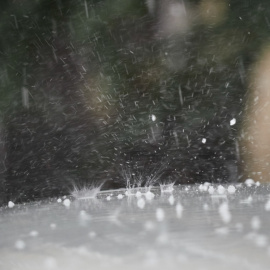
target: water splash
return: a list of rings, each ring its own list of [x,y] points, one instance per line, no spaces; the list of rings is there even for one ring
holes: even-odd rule
[[[100,191],[104,183],[103,181],[99,186],[97,186],[94,184],[88,185],[90,186],[85,186],[81,188],[77,186],[74,185],[73,188],[74,188],[72,192],[71,193],[72,197],[73,197],[78,200],[82,200],[95,199]]]

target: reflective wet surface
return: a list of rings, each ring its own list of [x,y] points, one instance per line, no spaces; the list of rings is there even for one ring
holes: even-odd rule
[[[188,186],[166,186],[161,188],[120,190],[99,192],[95,198],[57,198],[45,201],[21,205],[11,204],[1,208],[0,223],[0,269],[93,269],[164,269],[269,269],[270,255],[269,227],[270,223],[270,186],[257,184],[251,181],[241,184],[225,185],[221,186],[208,184]]]

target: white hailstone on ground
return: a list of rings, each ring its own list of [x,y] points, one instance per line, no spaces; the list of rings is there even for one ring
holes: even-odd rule
[[[202,191],[203,191],[204,187],[201,183],[199,186],[199,190]]]
[[[202,184],[199,186],[199,190],[202,191],[207,191],[208,189],[208,185]]]
[[[245,180],[245,182],[246,186],[250,187],[255,184],[255,181],[253,179],[249,178]]]
[[[142,193],[139,191],[137,191],[135,195],[137,199],[138,198],[142,196]]]
[[[225,188],[221,185],[219,185],[217,189],[218,194],[222,195],[223,194],[225,193]]]
[[[150,191],[147,191],[145,194],[146,199],[148,200],[152,200],[155,196],[155,194]]]
[[[208,190],[209,194],[214,194],[215,190],[213,186],[209,186]]]
[[[206,138],[203,138],[202,141],[203,144],[207,143],[206,142]]]
[[[230,125],[232,126],[236,124],[236,119],[234,118],[230,120]]]
[[[208,191],[208,187],[210,186],[204,185],[203,186],[203,191],[206,191],[204,192]]]
[[[58,203],[61,203],[62,201],[61,197],[60,199],[59,197],[57,200]]]
[[[229,185],[227,189],[229,194],[233,194],[237,191],[236,190],[235,186],[231,185]]]
[[[266,212],[267,211],[270,211],[270,199],[266,202],[265,207]]]
[[[71,204],[71,201],[69,199],[65,199],[63,202],[63,205],[67,208],[69,208]]]
[[[258,188],[261,184],[258,180],[255,184]]]
[[[107,196],[106,199],[108,201],[112,200],[111,199],[111,196]]]
[[[156,121],[156,117],[153,113],[151,116],[152,121]]]
[[[252,216],[251,223],[251,228],[254,230],[259,230],[261,227],[261,221],[259,217],[258,216],[254,216],[253,218]]]
[[[224,223],[229,223],[231,220],[231,212],[230,214],[228,203],[224,202],[219,206],[219,213],[221,218]]]
[[[26,245],[24,241],[19,239],[19,241],[18,239],[15,243],[15,248],[19,250],[23,250],[26,246]]]
[[[32,231],[28,234],[32,237],[35,237],[39,235],[39,233],[38,232],[34,230],[35,231]]]
[[[183,205],[182,207],[181,203],[177,203],[176,208],[176,215],[179,220],[182,216],[183,210]]]
[[[143,198],[139,198],[137,202],[137,206],[141,209],[143,209],[145,206],[145,200]]]
[[[157,221],[161,222],[162,221],[164,220],[165,216],[164,210],[161,208],[157,208],[156,211],[156,217]]]
[[[11,208],[12,208],[16,205],[11,201],[8,202],[8,207]]]
[[[170,195],[169,199],[168,200],[170,204],[170,205],[174,205],[175,200],[173,195]]]
[[[120,200],[123,199],[124,196],[122,194],[118,194],[117,198]]]

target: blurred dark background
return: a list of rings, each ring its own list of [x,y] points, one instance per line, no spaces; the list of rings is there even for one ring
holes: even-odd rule
[[[239,140],[249,94],[249,72],[263,46],[269,42],[270,21],[270,2],[266,0],[166,0],[0,0],[0,165],[1,176],[0,201],[24,201],[68,194],[74,185],[81,186],[105,182],[104,188],[125,187],[128,180],[134,185],[138,179],[180,183],[240,181],[244,175],[245,163],[241,156]],[[232,125],[231,119],[236,119],[236,124]]]

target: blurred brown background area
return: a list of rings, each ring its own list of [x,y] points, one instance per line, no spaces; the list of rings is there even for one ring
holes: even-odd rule
[[[24,201],[70,193],[74,185],[82,186],[106,182],[103,188],[115,188],[125,186],[128,179],[136,185],[141,177],[145,183],[150,179],[187,184],[202,182],[222,182],[242,181],[249,177],[262,182],[269,182],[269,142],[268,93],[270,9],[270,1],[218,0],[102,0],[39,0],[5,1],[0,4],[0,110],[1,114],[0,139],[1,201],[11,200]]]
[[[247,176],[257,181],[264,182],[269,182],[270,170],[269,166],[270,158],[270,102],[270,48],[268,44],[265,44],[258,54],[258,59],[255,61],[250,70],[249,79],[249,85],[248,89],[249,93],[245,109],[245,120],[240,134],[241,152],[244,166],[243,167]]]

